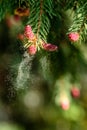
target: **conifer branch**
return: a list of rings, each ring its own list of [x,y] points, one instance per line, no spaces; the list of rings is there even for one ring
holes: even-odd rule
[[[32,27],[35,34],[36,32],[36,36],[37,34],[42,40],[47,41],[47,37],[50,27],[50,17],[51,19],[53,15],[53,11],[52,0],[48,0],[50,1],[46,0],[47,1],[40,0],[37,1],[37,0],[34,1],[29,4],[31,4],[30,9],[30,14],[27,24],[30,24]]]
[[[75,12],[74,19],[73,17],[73,22],[70,28],[69,27],[69,32],[77,32],[75,31],[80,32],[81,32],[83,28],[84,24],[86,22],[86,18],[87,10],[86,9],[87,5],[87,1],[83,6],[78,8]]]
[[[43,11],[42,7],[43,9],[43,0],[41,0],[40,3],[40,13],[38,23],[37,36],[38,39],[38,34],[40,29],[41,23],[41,19]]]

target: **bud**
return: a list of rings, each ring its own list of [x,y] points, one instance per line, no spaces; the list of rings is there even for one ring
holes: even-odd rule
[[[29,49],[27,50],[30,55],[32,55],[36,54],[37,50],[37,49],[36,45],[33,44],[27,48]]]
[[[27,25],[25,28],[24,33],[25,37],[29,39],[30,40],[32,40],[36,37],[35,36],[30,25]]]
[[[24,40],[24,35],[22,34],[18,34],[17,37],[19,40]]]
[[[68,36],[70,40],[70,41],[75,42],[79,40],[79,36],[80,37],[78,32],[71,32],[73,33],[69,33]]]
[[[23,31],[28,32],[32,32],[32,29],[30,25],[26,25],[25,28],[25,30]]]
[[[60,103],[60,107],[61,106],[63,110],[68,110],[70,107],[70,102],[68,98],[69,97],[65,97],[64,99],[63,97]]]
[[[71,95],[75,98],[79,98],[80,96],[80,92],[79,88],[75,87],[74,86],[71,90]]]
[[[14,10],[14,14],[20,16],[21,17],[25,16],[29,16],[29,9],[28,8],[24,8],[20,7]]]
[[[17,22],[21,20],[20,16],[16,15],[14,15],[14,20]]]
[[[43,43],[43,49],[49,51],[55,51],[59,48],[57,46],[49,43],[50,44],[46,43]]]
[[[6,18],[6,23],[9,28],[11,28],[15,26],[20,26],[21,25],[21,21],[20,17],[14,16],[9,16],[9,14]]]

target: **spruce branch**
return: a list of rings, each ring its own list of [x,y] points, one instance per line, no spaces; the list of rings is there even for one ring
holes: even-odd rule
[[[36,32],[37,37],[41,38],[43,41],[47,41],[47,34],[49,33],[50,25],[50,19],[52,18],[53,14],[53,1],[51,0],[50,1],[48,0],[43,1],[45,0],[38,0],[38,1],[36,0],[30,3],[31,4],[30,9],[30,14],[27,24],[30,24],[32,27],[35,34]]]
[[[40,11],[38,23],[37,36],[38,38],[38,34],[40,30],[41,23],[41,19],[43,11],[43,0],[41,0],[40,5]]]
[[[87,13],[87,9],[86,11],[87,3],[87,1],[84,5],[78,8],[77,9],[75,12],[72,24],[70,28],[69,29],[69,33],[72,32],[78,32],[82,34],[84,31],[82,31],[86,29],[84,25],[86,23],[87,15],[86,17]]]

